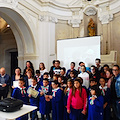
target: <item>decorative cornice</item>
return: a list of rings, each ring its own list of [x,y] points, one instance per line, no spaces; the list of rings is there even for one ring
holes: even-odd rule
[[[107,13],[109,14],[104,14],[99,17],[99,21],[100,20],[102,24],[106,24],[113,20],[113,14],[111,14]]]
[[[75,19],[74,17],[73,19],[69,20],[68,19],[68,24],[71,25],[73,26],[71,27],[79,27],[81,22],[82,21],[78,18]]]
[[[11,4],[13,8],[16,8],[18,5],[18,0],[1,0],[0,2],[4,3]]]
[[[56,17],[45,15],[39,15],[39,19],[42,23],[44,21],[56,23],[58,22],[58,19]]]

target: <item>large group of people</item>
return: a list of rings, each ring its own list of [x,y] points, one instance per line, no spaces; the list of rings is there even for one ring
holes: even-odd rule
[[[25,69],[23,70],[23,74],[21,74],[21,70],[18,66],[15,70],[15,74],[11,77],[5,72],[5,68],[2,67],[0,70],[0,100],[3,96],[3,99],[7,97],[10,89],[11,93],[11,97],[22,100],[24,104],[28,104],[32,106],[37,106],[38,109],[31,112],[30,116],[31,120],[35,120],[38,119],[37,111],[39,111],[41,115],[41,120],[50,120],[50,113],[52,113],[52,120],[109,120],[111,119],[116,120],[120,120],[120,69],[118,65],[114,65],[112,69],[106,63],[103,67],[99,64],[101,63],[100,59],[96,59],[95,64],[90,67],[86,67],[84,62],[79,63],[78,69],[75,69],[75,62],[70,62],[70,68],[66,72],[66,68],[60,66],[60,61],[55,59],[49,71],[46,69],[44,63],[39,63],[39,69],[35,71],[33,65],[30,61],[27,61]],[[28,120],[28,114],[24,115],[24,116],[17,118],[17,120]],[[34,94],[31,92],[30,91],[34,91]]]

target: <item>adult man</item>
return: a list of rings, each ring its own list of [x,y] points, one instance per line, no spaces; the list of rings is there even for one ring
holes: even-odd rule
[[[120,120],[120,69],[118,65],[114,65],[113,68],[113,70],[112,70],[115,77],[111,84],[111,96],[113,105],[113,109],[116,117],[116,120]]]
[[[10,79],[9,74],[8,76],[5,72],[5,68],[3,66],[0,70],[0,100],[3,95],[3,98],[6,98],[8,94],[10,82]]]

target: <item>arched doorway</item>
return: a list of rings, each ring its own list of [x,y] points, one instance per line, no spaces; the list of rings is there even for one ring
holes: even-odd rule
[[[17,56],[18,58],[18,53],[16,41],[13,33],[10,27],[4,19],[0,17],[0,57],[1,55],[0,60],[0,67],[5,67],[6,69],[6,73],[10,75],[14,74],[14,70],[18,65],[18,61]]]
[[[30,20],[30,19],[27,18],[27,16],[25,16],[21,10],[13,8],[7,4],[6,5],[5,3],[0,5],[0,17],[1,17],[9,24],[12,31],[16,40],[17,47],[18,53],[18,65],[23,71],[24,65],[25,67],[25,63],[27,60],[31,60],[34,64],[35,62],[35,57],[33,56],[36,56],[36,51],[35,38],[36,40],[35,33],[32,31],[36,31],[34,30],[34,26],[32,26],[32,24]]]

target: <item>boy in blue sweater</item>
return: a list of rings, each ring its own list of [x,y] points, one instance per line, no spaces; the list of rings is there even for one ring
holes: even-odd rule
[[[38,106],[39,98],[38,96],[32,96],[32,94],[29,94],[28,96],[30,100],[30,104],[31,106],[35,106],[38,107],[39,105]],[[30,88],[37,91],[39,90],[40,86],[37,82],[37,78],[35,77],[33,77],[31,81],[31,84],[28,89],[30,89]],[[37,111],[38,110],[35,110],[31,112],[31,117],[32,119],[30,120],[35,120],[36,117],[38,120]],[[39,95],[39,92],[38,93]]]
[[[41,114],[41,116],[42,120],[45,120],[44,115],[46,115],[46,119],[49,120],[50,120],[50,115],[49,115],[51,112],[51,102],[49,96],[52,92],[51,85],[50,87],[49,82],[47,78],[46,78],[44,79],[43,80],[43,84],[40,88],[39,90],[40,94],[39,101],[39,111]]]
[[[22,78],[21,77],[18,81],[18,83],[19,87],[14,88],[12,95],[12,97],[18,99],[22,100],[24,104],[28,104],[28,96],[26,87],[24,87],[25,83],[25,80]],[[17,120],[28,120],[28,114],[24,115],[16,119]]]

